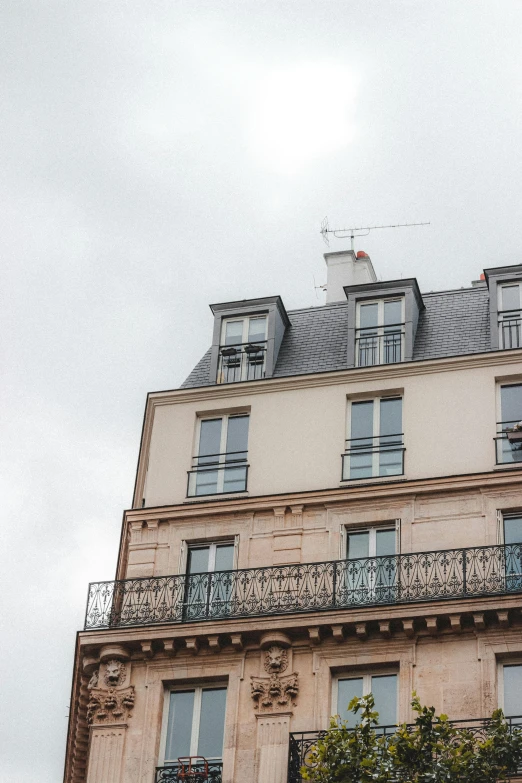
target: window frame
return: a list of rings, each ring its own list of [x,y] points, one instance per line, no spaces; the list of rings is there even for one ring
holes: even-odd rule
[[[507,387],[518,386],[522,388],[522,379],[518,380],[514,379],[508,380],[499,380],[496,384],[496,412],[497,418],[496,425],[495,446],[495,466],[515,466],[522,461],[522,453],[521,460],[503,460],[504,453],[513,453],[513,449],[509,452],[505,449],[503,444],[507,441],[507,436],[504,437],[505,433],[504,425],[512,420],[503,421],[502,400],[502,389]],[[522,419],[522,410],[521,412],[521,421]]]
[[[201,718],[201,706],[202,692],[205,690],[225,689],[227,692],[226,696],[224,722],[223,752],[226,746],[226,713],[228,706],[228,696],[229,684],[227,680],[218,680],[215,682],[206,682],[202,684],[184,683],[173,685],[166,684],[164,688],[164,694],[160,740],[160,748],[158,756],[158,766],[172,766],[175,762],[165,760],[168,724],[170,705],[170,694],[174,692],[182,692],[195,691],[194,708],[191,731],[191,746],[190,755],[197,755],[197,744],[199,740],[199,730]],[[218,759],[207,759],[209,761],[223,762],[223,755]],[[198,732],[193,732],[196,727]],[[198,703],[198,710],[195,708]]]
[[[192,467],[188,470],[187,491],[187,498],[205,498],[246,492],[248,484],[248,451],[250,431],[250,410],[225,413],[206,414],[197,416],[194,439],[193,454],[191,461]],[[220,451],[215,455],[208,455],[219,457],[216,463],[208,463],[207,473],[213,470],[217,472],[217,487],[215,492],[198,495],[196,491],[197,487],[197,477],[200,467],[205,468],[205,464],[199,465],[198,461],[203,455],[199,455],[202,422],[214,420],[221,420]],[[247,441],[247,448],[239,453],[246,455],[244,460],[239,460],[235,463],[226,461],[227,454],[226,449],[229,421],[234,418],[248,418]],[[225,472],[227,464],[229,468],[235,465],[245,467],[245,488],[238,490],[224,490]]]
[[[225,342],[227,323],[243,321],[243,324],[241,342],[237,345],[243,345],[249,342],[248,338],[250,323],[251,320],[261,319],[265,319],[265,336],[260,342],[266,342],[268,333],[268,313],[260,313],[254,314],[228,317],[224,317],[221,323],[220,346],[224,346]]]
[[[357,300],[355,304],[355,367],[362,367],[376,366],[391,363],[389,362],[384,362],[384,341],[385,329],[394,326],[400,327],[400,358],[399,362],[391,362],[396,363],[403,362],[405,354],[405,296],[400,294],[365,300]],[[359,341],[361,338],[361,307],[376,304],[378,308],[377,323],[376,327],[362,327],[365,331],[370,329],[374,330],[374,334],[368,334],[367,337],[375,337],[377,340],[377,347],[378,361],[373,364],[360,364],[360,352]],[[384,325],[384,307],[387,302],[395,302],[400,300],[401,306],[401,321],[396,324]]]
[[[233,549],[233,571],[236,557],[236,540],[237,536],[232,537],[234,538],[219,540],[215,540],[204,542],[199,542],[189,543],[187,547],[187,556],[185,569],[187,575],[189,574],[188,570],[189,556],[190,550],[197,549],[202,549],[209,548],[209,558],[208,569],[205,573],[215,573],[216,571],[215,565],[217,548],[224,546],[231,546]]]
[[[376,549],[376,537],[377,531],[392,530],[395,532],[395,555],[400,554],[401,537],[400,534],[400,519],[394,520],[386,520],[386,521],[354,526],[352,527],[348,524],[342,524],[342,545],[341,560],[347,560],[348,548],[348,535],[356,533],[370,532],[369,551],[368,558],[377,557],[375,553]],[[371,552],[372,548],[371,543],[373,539],[373,547],[374,553]]]
[[[216,383],[221,384],[242,382],[266,377],[269,322],[269,313],[254,313],[222,318],[219,335],[218,360]],[[227,345],[225,341],[227,325],[236,322],[243,322],[240,342]],[[265,323],[264,337],[259,340],[249,340],[250,321],[264,319]],[[256,352],[248,352],[248,346],[263,346]],[[228,373],[224,368],[232,369],[232,379],[229,379]],[[226,356],[227,349],[233,353],[231,357]],[[249,373],[253,367],[253,376]],[[231,366],[230,362],[235,362]]]
[[[342,472],[341,481],[361,481],[388,480],[405,476],[404,420],[404,394],[400,392],[390,392],[367,397],[347,398],[345,445],[342,463]],[[352,406],[357,403],[373,402],[372,421],[372,445],[368,447],[368,453],[361,448],[359,454],[370,453],[371,457],[372,471],[371,476],[359,477],[350,477],[350,457],[354,452],[349,450],[347,444],[351,442],[352,422]],[[395,449],[384,447],[381,453],[381,444],[376,442],[382,437],[391,437],[385,435],[381,436],[380,432],[381,416],[381,401],[388,400],[398,400],[401,399],[401,424],[402,430],[400,444],[398,443]],[[380,475],[380,454],[385,452],[402,451],[402,469],[400,473]],[[348,466],[347,471],[344,465]]]
[[[331,712],[332,716],[339,715],[338,708],[338,685],[340,680],[359,679],[363,679],[363,696],[367,695],[371,692],[371,683],[372,677],[386,676],[395,675],[397,684],[396,701],[396,723],[391,725],[398,725],[399,720],[400,676],[400,668],[387,666],[382,668],[373,668],[350,672],[342,671],[335,674],[332,678],[331,707]],[[370,688],[366,689],[369,681]]]
[[[518,348],[522,347],[522,337],[521,333],[522,321],[522,283],[516,280],[500,282],[497,285],[497,313],[499,337],[498,341],[500,350],[507,350],[511,348]],[[519,308],[504,311],[502,302],[504,288],[518,288]],[[510,321],[518,322],[509,327],[510,342],[513,343],[513,334],[516,334],[516,345],[505,345],[506,332],[502,325]],[[515,328],[515,332],[511,331]]]

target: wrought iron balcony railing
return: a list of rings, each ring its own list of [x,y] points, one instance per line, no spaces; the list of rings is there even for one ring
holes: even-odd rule
[[[513,427],[519,423],[517,419],[512,421],[505,421],[497,422],[497,434],[495,438],[496,452],[496,464],[516,463],[522,461],[522,431],[513,431]]]
[[[380,327],[366,327],[357,329],[355,337],[356,357],[357,366],[361,367],[402,362],[404,352],[403,348],[405,323],[399,323]]]
[[[194,456],[192,462],[192,469],[188,471],[187,492],[187,497],[214,494],[241,492],[246,491],[248,474],[247,451],[236,451],[217,454]]]
[[[499,330],[499,344],[500,348],[505,349],[520,348],[522,345],[522,319],[520,310],[512,310],[499,312],[498,324]]]
[[[301,768],[312,767],[311,754],[315,743],[327,734],[327,730],[317,731],[299,732],[290,733],[289,748],[288,783],[304,783],[301,774]],[[466,720],[450,721],[455,726],[467,730],[480,737],[485,739],[489,719],[470,719]],[[522,716],[505,717],[510,732],[517,731],[522,731]],[[375,730],[386,737],[394,734],[397,726],[377,726]],[[518,769],[516,776],[522,775],[522,769]],[[407,727],[412,728],[413,723]]]
[[[522,543],[385,556],[307,564],[286,565],[198,574],[150,577],[89,584],[85,629],[89,629],[187,622],[347,609],[369,606],[438,601],[522,592]]]
[[[256,380],[265,377],[267,340],[250,343],[220,346],[219,351],[217,377],[217,383],[230,383],[249,380]]]
[[[214,762],[210,761],[208,764],[208,777],[204,771],[202,765],[198,773],[198,768],[194,767],[195,774],[182,777],[179,774],[179,767],[175,765],[164,766],[156,768],[154,783],[222,783],[222,774],[223,762]]]
[[[390,434],[346,439],[346,450],[342,457],[342,480],[351,480],[394,475],[402,475],[404,471],[404,433]]]

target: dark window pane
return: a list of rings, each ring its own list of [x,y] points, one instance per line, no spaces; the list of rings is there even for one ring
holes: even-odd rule
[[[351,439],[370,439],[369,443],[371,446],[371,439],[373,435],[373,401],[366,401],[362,402],[354,402],[351,406]],[[351,444],[353,449],[354,446],[361,445],[361,441],[357,440]]]
[[[381,443],[394,442],[396,438],[386,439],[386,436],[395,435],[402,433],[402,399],[381,399],[380,404],[380,429]]]
[[[250,318],[249,324],[248,341],[251,342],[264,341],[266,338],[266,326],[267,322],[266,315],[262,317]]]
[[[377,327],[378,323],[378,303],[373,303],[369,304],[360,305],[360,328],[363,329]]]
[[[379,724],[383,726],[390,725],[394,725],[397,721],[397,675],[383,675],[381,676],[373,676],[371,685],[375,703],[375,709],[379,714]]]
[[[241,320],[239,321],[230,321],[226,323],[225,332],[225,345],[234,345],[241,344],[242,342],[243,321]]]
[[[249,416],[229,417],[226,443],[227,461],[246,460],[248,444],[248,434]]]
[[[197,573],[203,573],[208,571],[209,553],[210,548],[208,547],[189,548],[188,569],[188,573],[192,574]]]
[[[227,571],[233,569],[234,545],[232,544],[226,544],[224,545],[218,545],[216,550],[215,571]]]
[[[516,423],[522,419],[522,385],[509,385],[501,387],[501,414],[503,425],[508,425]]]
[[[513,544],[522,543],[522,517],[504,518],[504,540],[505,544]],[[522,711],[522,703],[521,705],[521,713]]]
[[[226,700],[226,689],[213,689],[211,690],[204,690],[202,694],[200,724],[198,743],[198,754],[203,756],[207,759],[221,759],[223,752],[223,746]]]
[[[165,757],[165,761],[176,761],[181,756],[190,755],[190,749],[193,711],[194,707],[194,691],[186,692],[171,692],[170,697],[169,711]]]
[[[368,530],[363,532],[351,533],[347,535],[347,559],[356,559],[367,558],[369,555],[369,534]]]
[[[205,469],[196,473],[196,481],[195,494],[198,496],[203,495],[216,494],[218,490],[218,470],[213,470]]]
[[[199,465],[211,463],[218,460],[218,456],[220,449],[222,418],[207,420],[201,420],[200,434],[197,465]],[[205,459],[204,457],[209,455],[213,455]]]
[[[396,533],[394,529],[387,530],[376,530],[376,556],[387,556],[396,554]]]
[[[508,310],[515,310],[520,309],[520,292],[518,284],[513,286],[502,286],[502,304],[501,306],[503,311]]]
[[[402,320],[402,304],[400,300],[395,301],[384,302],[384,326],[391,325],[400,324]]]
[[[360,718],[352,712],[348,712],[348,705],[354,697],[361,698],[363,694],[363,682],[362,678],[353,678],[351,679],[339,680],[338,685],[338,693],[337,712],[343,720],[347,721],[349,727],[354,727]]]
[[[504,682],[504,714],[507,716],[519,716],[522,712],[522,665],[503,666]]]
[[[246,490],[247,472],[246,466],[238,466],[236,467],[227,467],[224,471],[223,493],[236,492],[241,492]]]

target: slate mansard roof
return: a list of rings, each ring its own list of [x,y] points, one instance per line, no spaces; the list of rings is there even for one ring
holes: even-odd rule
[[[413,350],[413,361],[486,352],[491,350],[489,302],[488,288],[484,285],[471,288],[422,294],[425,308],[421,311]],[[273,377],[280,377],[347,369],[347,343],[348,337],[347,320],[348,302],[340,302],[327,305],[287,312],[292,327],[286,330],[279,353]],[[180,387],[189,388],[214,385],[210,378],[210,348]]]

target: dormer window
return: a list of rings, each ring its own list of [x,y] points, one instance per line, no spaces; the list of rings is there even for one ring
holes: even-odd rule
[[[241,318],[224,319],[222,323],[221,343],[219,347],[219,357],[217,383],[226,383],[249,380],[254,380],[265,377],[267,342],[267,315],[259,315]]]
[[[369,366],[401,362],[404,358],[404,344],[405,330],[404,297],[388,299],[382,299],[357,303],[355,340],[356,344],[355,350],[356,366]]]
[[[522,305],[521,283],[516,282],[503,284],[498,286],[498,310],[499,348],[503,349],[518,348],[522,346],[521,335]]]

